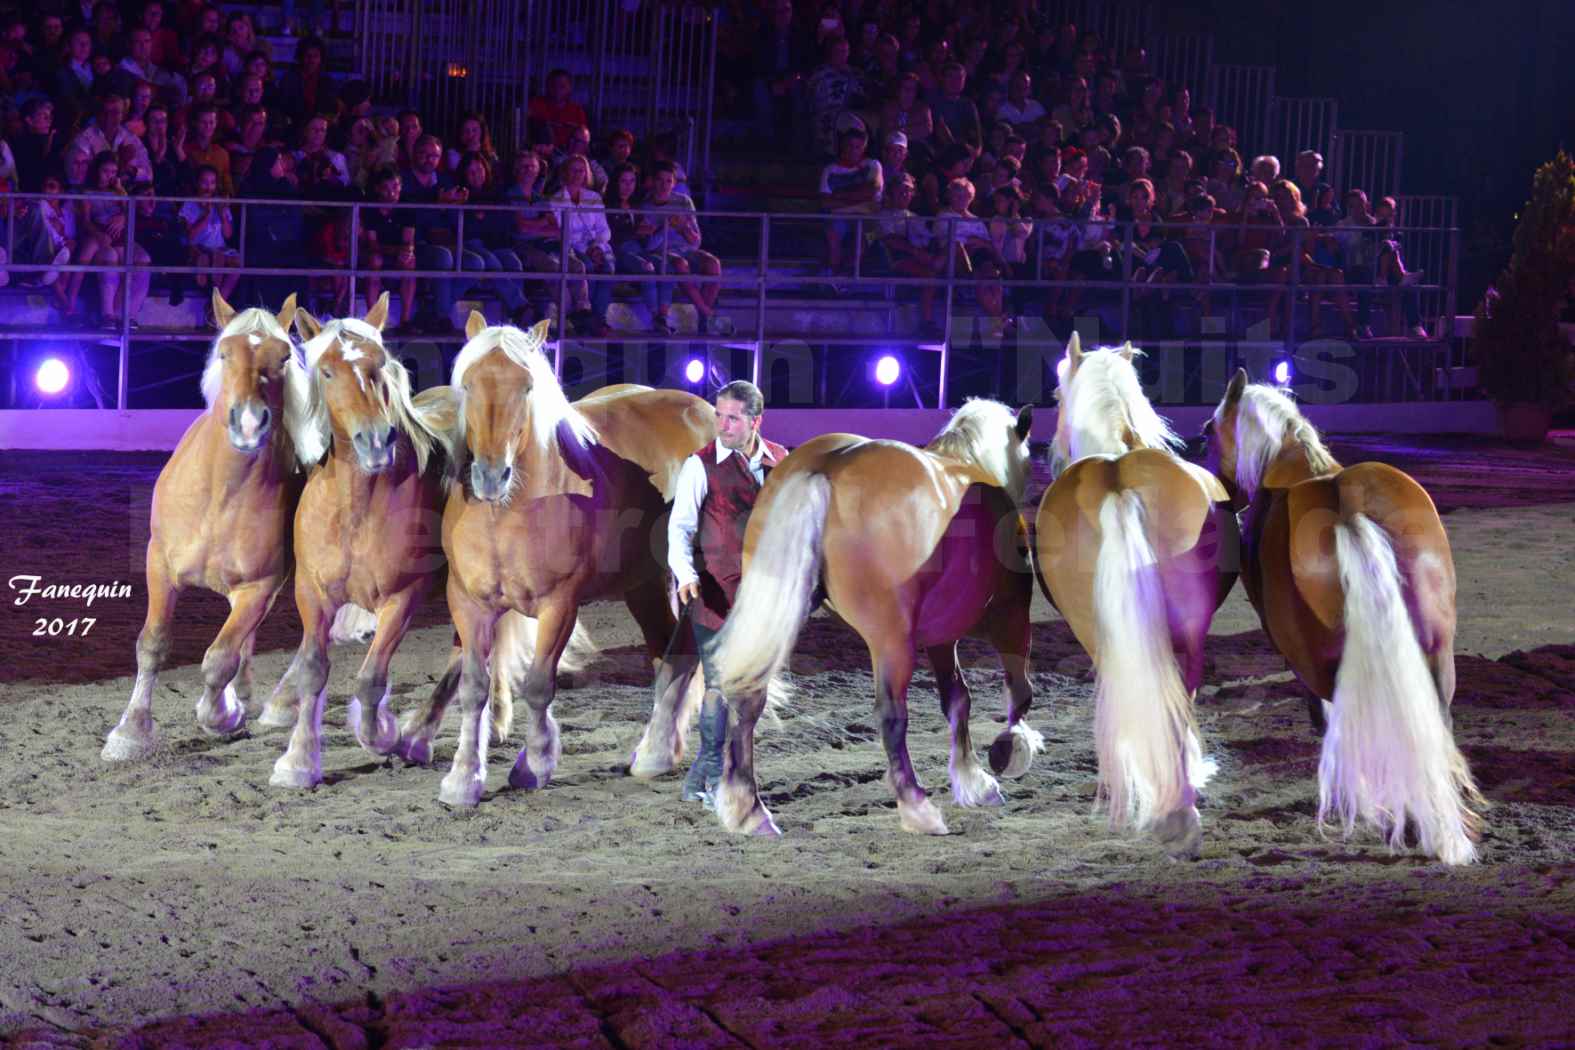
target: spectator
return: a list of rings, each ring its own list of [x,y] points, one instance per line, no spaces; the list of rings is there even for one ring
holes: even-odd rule
[[[1004,277],[1021,281],[1030,280],[1033,276],[1026,249],[1034,227],[1032,219],[1021,216],[1023,197],[1016,185],[999,185],[991,193],[991,215],[987,224],[992,246],[992,256]],[[999,284],[985,292],[987,297],[1000,304],[994,313],[1005,318],[1002,325],[1002,334],[1014,327],[1017,310],[1018,290],[1007,291]],[[987,303],[986,312],[992,312]]]
[[[213,80],[212,100],[215,104],[224,105],[229,104],[231,93],[230,75],[223,64],[224,44],[218,36],[200,36],[194,43],[188,78],[194,100],[198,94],[198,80],[204,76],[211,76]]]
[[[1121,110],[1120,86],[1122,80],[1114,71],[1104,70],[1095,75],[1092,96],[1088,102],[1095,117],[1115,115]]]
[[[1021,134],[1026,133],[1029,125],[1034,125],[1048,115],[1044,105],[1031,96],[1032,80],[1027,70],[1018,69],[1007,81],[1007,97],[998,113],[999,118],[1008,122]]]
[[[753,85],[755,122],[758,135],[769,141],[785,141],[791,133],[794,102],[798,88],[803,79],[801,71],[809,65],[814,53],[812,39],[794,24],[792,0],[771,0],[768,7],[768,23],[753,51],[752,65],[756,78]]]
[[[607,158],[606,166],[609,171],[620,166],[633,163],[632,159],[636,144],[635,136],[630,130],[623,128],[615,131],[608,137]]]
[[[974,276],[984,279],[1000,278],[1000,269],[994,263],[994,250],[986,224],[971,213],[970,208],[975,196],[974,186],[969,180],[959,178],[946,183],[946,206],[937,213],[936,227],[941,241],[953,255],[953,274]],[[993,319],[995,337],[1005,334],[1004,308],[1000,295],[981,289],[980,304]]]
[[[144,249],[127,241],[128,220],[127,199],[119,178],[119,162],[113,152],[103,151],[96,156],[89,170],[89,199],[79,202],[77,225],[84,241],[78,256],[78,265],[98,264],[111,267],[119,265],[128,250],[133,264],[146,265],[150,260]],[[118,272],[107,270],[98,273],[101,308],[101,325],[106,328],[119,328],[120,306],[126,307],[132,328],[137,327],[137,316],[149,291],[149,273],[144,267],[130,274],[125,302],[117,302],[122,283]],[[74,302],[80,280],[67,297]]]
[[[54,88],[63,59],[62,55],[65,47],[65,21],[59,13],[45,11],[39,18],[37,44],[28,60],[33,76],[33,83],[38,90],[46,92]]]
[[[398,147],[396,162],[403,171],[413,167],[416,142],[424,135],[422,119],[418,112],[407,109],[397,113],[398,125]]]
[[[242,75],[248,56],[260,50],[266,58],[271,54],[268,45],[257,37],[254,24],[250,15],[243,12],[231,14],[227,24],[226,46],[222,59],[223,67],[232,78]]]
[[[39,191],[52,160],[58,135],[54,127],[54,105],[48,98],[36,96],[22,103],[21,112],[23,130],[12,138],[18,185],[23,192],[33,193]]]
[[[466,203],[483,207],[463,212],[462,268],[468,272],[521,273],[522,262],[509,245],[512,235],[512,213],[491,209],[503,201],[496,188],[492,167],[483,154],[471,151],[464,159],[459,168],[459,184],[466,194]],[[496,293],[511,323],[521,324],[527,321],[521,281],[517,277],[485,281],[485,287]]]
[[[588,127],[588,118],[582,106],[572,98],[573,82],[571,74],[566,69],[558,68],[549,72],[546,81],[546,94],[530,99],[527,112],[529,118],[543,121],[551,134],[554,145],[560,150],[566,149],[572,129],[578,127]]]
[[[402,202],[421,204],[456,204],[468,201],[468,191],[440,170],[443,152],[442,144],[436,136],[422,135],[414,144],[411,169],[402,177]],[[454,269],[456,237],[451,213],[425,209],[412,216],[416,230],[416,257],[421,270],[450,271]],[[456,278],[430,278],[433,304],[431,313],[423,323],[418,319],[407,322],[407,327],[413,325],[423,327],[427,334],[445,336],[456,332],[451,312],[461,282]]]
[[[925,174],[920,182],[921,213],[935,215],[946,206],[946,187],[955,180],[967,178],[974,165],[974,157],[964,145],[953,145],[942,151],[937,157],[931,171]]]
[[[158,196],[172,196],[179,193],[184,179],[187,161],[184,146],[186,132],[184,127],[177,128],[172,141],[169,125],[170,119],[169,110],[161,105],[154,105],[145,115],[146,130],[144,136],[144,143],[153,177],[150,185]]]
[[[588,160],[580,155],[565,160],[559,174],[563,185],[549,200],[565,231],[564,239],[572,260],[577,266],[571,266],[572,272],[610,276],[614,271],[610,229],[607,224],[600,195],[589,187],[590,171]],[[612,290],[612,282],[604,281],[578,281],[574,287],[574,304],[569,318],[578,331],[600,337],[607,335],[606,313]]]
[[[155,103],[155,90],[152,84],[143,80],[136,80],[130,85],[129,102],[126,116],[123,122],[125,127],[140,139],[145,137],[147,112]]]
[[[1279,178],[1281,168],[1278,158],[1272,155],[1260,155],[1252,159],[1249,169],[1249,178],[1261,182],[1266,186],[1272,186]]]
[[[204,103],[192,109],[190,120],[190,139],[184,146],[186,162],[195,175],[195,168],[203,166],[212,167],[218,174],[220,196],[234,197],[235,189],[231,174],[230,153],[215,141],[219,121],[217,107],[210,103]]]
[[[331,167],[337,185],[343,188],[351,184],[350,168],[346,156],[327,147],[328,121],[324,115],[314,115],[302,125],[298,149],[294,155],[298,168],[309,162],[320,160]]]
[[[882,186],[887,185],[899,175],[907,173],[908,143],[907,137],[901,130],[888,133],[879,161]]]
[[[195,190],[201,201],[189,201],[183,204],[178,213],[184,231],[188,254],[187,265],[205,269],[233,271],[228,273],[212,275],[213,284],[227,300],[233,297],[240,274],[233,272],[240,264],[240,253],[229,244],[236,234],[231,206],[217,204],[213,199],[217,194],[219,183],[217,170],[208,165],[197,168]],[[197,273],[193,279],[198,288],[206,288],[210,275],[206,273]]]
[[[1066,94],[1065,100],[1052,111],[1052,118],[1063,130],[1063,143],[1075,142],[1078,135],[1083,128],[1091,126],[1095,123],[1095,117],[1089,101],[1089,91],[1087,83],[1079,77],[1063,84]]]
[[[105,151],[112,152],[117,158],[117,186],[120,166],[123,166],[133,181],[152,181],[152,173],[143,145],[123,124],[126,107],[125,97],[107,93],[100,98],[96,120],[75,137],[74,144],[84,147],[92,158]]]
[[[1211,282],[1227,271],[1221,241],[1209,227],[1217,216],[1216,202],[1205,193],[1197,193],[1184,204],[1184,216],[1189,225],[1182,235],[1182,245],[1192,265],[1195,280],[1204,283]],[[1207,291],[1200,291],[1197,296],[1207,312]]]
[[[1187,210],[1187,204],[1194,194],[1188,190],[1188,183],[1192,179],[1193,163],[1192,157],[1183,151],[1172,156],[1166,165],[1164,179],[1157,208],[1161,216],[1166,218],[1184,215]]]
[[[591,176],[590,187],[600,194],[605,191],[607,182],[607,171],[595,160],[589,154],[591,136],[588,128],[580,127],[571,130],[567,153],[559,161],[559,167],[568,157],[579,156],[586,160]]]
[[[344,205],[357,196],[329,155],[331,151],[326,150],[312,154],[300,153],[295,164],[304,198],[319,204],[304,209],[307,256],[314,267],[348,269],[350,261],[351,213]],[[309,278],[309,290],[313,294],[328,293],[332,304],[330,312],[341,317],[350,311],[350,281],[343,273]]]
[[[1122,167],[1118,170],[1105,173],[1104,181],[1108,199],[1126,198],[1122,188],[1140,179],[1148,179],[1151,171],[1151,160],[1149,152],[1141,146],[1132,146],[1125,151],[1122,158]]]
[[[254,204],[244,210],[246,259],[249,265],[273,269],[299,267],[306,254],[306,215],[298,205]],[[299,180],[290,167],[290,155],[274,145],[265,145],[248,158],[248,166],[238,188],[241,195],[259,200],[285,200],[300,196]],[[248,282],[253,288],[252,302],[280,302],[298,286],[298,279],[287,275],[252,277]]]
[[[1415,339],[1428,339],[1428,334],[1420,322],[1418,298],[1397,289],[1418,283],[1422,275],[1422,271],[1410,271],[1405,268],[1397,223],[1397,203],[1393,196],[1383,196],[1372,212],[1379,239],[1377,282],[1393,289],[1389,297],[1391,332],[1399,331],[1398,316],[1403,309],[1408,334]]]
[[[76,206],[60,199],[64,189],[62,177],[57,172],[49,172],[42,177],[39,189],[45,196],[38,201],[32,213],[37,216],[32,238],[19,238],[17,245],[18,262],[38,264],[64,265],[69,263],[78,246]],[[81,283],[81,275],[47,271],[37,277],[38,284],[48,287],[55,307],[62,318],[75,314],[75,294]]]
[[[624,162],[613,169],[609,178],[609,195],[606,201],[606,213],[611,234],[617,272],[629,274],[655,274],[657,266],[646,253],[646,240],[661,227],[636,209],[641,183],[639,168]],[[639,285],[639,291],[651,315],[653,329],[667,334],[677,331],[669,316],[673,285],[667,282],[644,282]]]
[[[462,162],[469,154],[478,153],[484,158],[490,171],[498,165],[499,159],[491,138],[484,115],[478,112],[468,112],[462,116],[457,131],[456,143],[445,152],[445,169],[452,173],[458,173]]]
[[[1239,211],[1244,200],[1245,190],[1242,180],[1241,158],[1232,148],[1214,155],[1213,170],[1207,182],[1207,192],[1216,199],[1217,206],[1229,213],[1235,213]]]
[[[510,172],[511,182],[504,192],[504,200],[514,207],[511,245],[525,271],[558,273],[560,269],[560,230],[555,213],[542,196],[542,163],[538,154],[530,150],[520,150],[512,157]]]
[[[983,150],[983,131],[977,107],[963,92],[966,82],[966,73],[960,62],[948,62],[943,70],[940,96],[932,106],[935,124],[935,139],[940,146],[955,144],[965,146],[975,158]]]
[[[70,128],[80,116],[91,109],[95,75],[91,66],[92,38],[87,28],[77,27],[67,36],[64,58],[56,76],[53,96],[61,108],[62,127]]]
[[[885,204],[871,228],[873,269],[878,272],[918,278],[935,278],[945,272],[945,252],[937,250],[934,233],[928,222],[916,216],[911,209],[916,189],[914,178],[906,173],[897,173],[886,184]],[[932,333],[938,328],[934,314],[935,284],[926,284],[919,287],[921,325],[926,332]]]
[[[861,69],[871,96],[887,97],[891,95],[897,83],[905,74],[900,62],[900,45],[895,35],[884,33],[878,35],[874,44],[870,62]]]
[[[122,21],[118,5],[110,0],[99,0],[91,7],[91,29],[94,52],[105,56],[111,66],[123,53],[121,42]]]
[[[838,159],[821,170],[820,197],[823,210],[838,215],[856,216],[872,214],[883,193],[881,163],[865,156],[867,137],[862,130],[853,129],[841,133]],[[824,273],[829,276],[844,272],[843,254],[844,246],[850,237],[855,235],[856,222],[848,219],[830,221],[826,227],[826,267]]]
[[[179,36],[176,31],[165,23],[165,9],[161,0],[149,0],[142,6],[138,24],[152,35],[150,58],[160,67],[171,72],[179,71],[184,65]]]
[[[912,73],[904,73],[896,82],[892,96],[883,104],[879,118],[880,128],[889,136],[894,133],[903,134],[908,147],[926,158],[929,154],[929,140],[933,131],[932,113],[928,103],[921,97],[919,78]]]
[[[375,302],[382,293],[382,271],[413,271],[416,266],[414,212],[393,208],[401,200],[402,184],[398,170],[389,165],[374,170],[369,177],[369,197],[374,206],[360,211],[361,260],[372,273],[367,277],[365,295],[368,302]],[[396,328],[408,328],[415,309],[416,282],[413,277],[403,276],[399,280],[400,323]]]
[[[810,75],[805,85],[815,152],[822,155],[834,153],[837,147],[838,118],[862,102],[862,90],[858,74],[849,66],[849,44],[844,36],[832,36],[823,43],[823,64]]]
[[[85,193],[89,189],[88,176],[93,156],[83,144],[73,142],[65,151],[62,161],[62,168],[64,192],[69,195]]]
[[[667,256],[668,272],[693,273],[711,277],[721,277],[720,259],[701,248],[702,234],[696,218],[693,201],[686,195],[677,192],[678,171],[670,161],[658,161],[653,165],[649,193],[642,208],[646,221],[653,229],[646,239],[646,256],[654,252]],[[685,283],[680,286],[697,311],[700,330],[716,334],[729,334],[732,330],[731,320],[717,312],[716,306],[721,290],[720,282],[708,282],[704,284]]]
[[[243,183],[247,181],[254,159],[264,148],[274,146],[268,133],[268,112],[262,105],[247,105],[240,112],[235,137],[225,146],[230,156],[229,167],[234,177]]]
[[[326,48],[324,41],[314,36],[301,38],[296,50],[296,64],[281,77],[276,92],[277,106],[295,122],[319,114],[333,114],[337,108],[336,90],[333,82],[323,70]]]
[[[1194,117],[1191,111],[1191,103],[1192,99],[1190,89],[1185,86],[1178,86],[1173,89],[1170,98],[1170,122],[1176,131],[1178,146],[1189,143],[1193,132]]]
[[[149,29],[139,26],[132,29],[128,36],[128,55],[120,62],[119,69],[142,81],[152,84],[162,95],[165,101],[177,107],[186,103],[187,87],[185,78],[160,66],[153,58],[154,34]]]

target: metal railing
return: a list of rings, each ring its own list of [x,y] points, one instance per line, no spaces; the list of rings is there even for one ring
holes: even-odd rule
[[[677,271],[675,263],[694,247],[677,227],[692,213],[634,209],[661,222],[661,242],[646,239],[644,253],[655,271],[574,272],[570,220],[558,222],[556,270],[477,269],[465,225],[498,213],[520,214],[520,205],[422,204],[199,198],[116,198],[126,210],[125,244],[138,244],[138,219],[148,208],[195,201],[234,209],[241,265],[232,269],[137,262],[128,251],[116,265],[17,261],[18,205],[43,200],[42,194],[0,197],[7,214],[5,241],[8,272],[114,274],[120,279],[120,301],[111,329],[53,327],[0,330],[0,340],[112,340],[119,346],[116,407],[127,408],[131,345],[139,341],[210,341],[212,330],[138,330],[127,309],[133,274],[177,278],[231,274],[252,278],[341,278],[349,307],[366,281],[441,280],[491,288],[503,281],[550,288],[560,326],[583,283],[722,287],[728,308],[755,311],[749,330],[729,333],[667,334],[622,332],[558,339],[559,370],[565,342],[592,348],[617,343],[722,344],[751,352],[750,378],[760,383],[768,347],[785,340],[828,347],[912,346],[938,354],[937,405],[947,405],[954,342],[975,345],[971,319],[985,316],[982,305],[964,314],[967,301],[998,290],[1005,302],[1058,293],[1079,298],[1080,317],[1097,319],[1109,339],[1177,340],[1176,314],[1196,313],[1198,338],[1252,342],[1294,354],[1309,333],[1297,327],[1297,307],[1355,297],[1366,311],[1378,298],[1391,307],[1410,299],[1430,327],[1453,315],[1459,231],[1451,227],[1401,227],[1381,235],[1401,238],[1407,252],[1443,261],[1426,282],[1391,288],[1333,280],[1328,269],[1306,274],[1301,263],[1339,228],[1292,228],[1234,223],[1151,224],[1172,245],[1188,240],[1205,261],[1186,282],[1147,248],[1135,248],[1131,222],[1081,221],[1072,255],[1057,246],[1067,226],[1036,223],[1023,248],[1023,260],[983,277],[958,270],[963,254],[949,249],[931,276],[905,276],[885,265],[886,249],[878,249],[879,215],[707,211],[692,214],[707,230],[707,248],[725,260],[719,275]],[[256,247],[258,209],[287,209],[330,222],[338,212],[348,224],[348,265],[289,265]],[[444,267],[372,266],[364,254],[363,218],[369,210],[411,214],[411,249],[444,248],[450,258]],[[803,307],[836,302],[887,311],[881,332],[857,334],[784,331],[769,321],[771,309],[792,292],[791,305]],[[828,223],[846,223],[852,235],[851,273],[837,276],[792,271],[817,257]],[[1241,270],[1220,258],[1245,236],[1276,238],[1288,262],[1281,271]],[[943,319],[938,332],[904,331],[898,320],[898,296],[927,289]],[[1014,334],[991,337],[997,350],[1040,355],[1059,352],[1061,341],[1044,326],[1029,323]],[[971,218],[914,218],[927,224],[942,247],[958,241],[956,225]],[[826,296],[827,283],[853,285],[872,297],[854,301],[846,291]],[[554,207],[540,200],[529,208],[571,215],[604,209]],[[972,255],[994,264],[994,252],[976,243]],[[417,227],[447,229],[442,244]],[[1172,317],[1170,329],[1151,323],[1156,314]],[[1222,318],[1211,311],[1221,300],[1230,304]],[[104,201],[102,195],[53,199]],[[301,258],[301,245],[291,245],[291,259]],[[1431,396],[1422,382],[1412,396]],[[401,301],[402,322],[413,304]],[[455,343],[456,334],[428,340]]]

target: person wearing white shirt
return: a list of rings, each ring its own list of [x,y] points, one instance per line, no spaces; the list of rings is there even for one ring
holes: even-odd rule
[[[680,470],[668,528],[668,562],[684,612],[667,659],[689,653],[690,638],[697,647],[707,686],[700,717],[701,746],[680,790],[683,800],[712,802],[712,793],[721,776],[727,715],[723,697],[714,684],[720,680],[711,660],[715,635],[723,625],[741,579],[744,536],[749,514],[769,472],[788,455],[785,449],[760,435],[764,397],[754,384],[739,379],[724,386],[716,396],[717,438],[686,459]]]

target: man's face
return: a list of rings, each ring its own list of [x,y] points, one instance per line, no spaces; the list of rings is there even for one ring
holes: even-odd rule
[[[204,111],[196,116],[194,124],[199,140],[205,142],[210,140],[216,132],[218,117],[215,111]]]
[[[716,403],[716,414],[719,439],[725,448],[735,451],[745,451],[751,444],[760,427],[761,416],[752,417],[747,414],[743,403],[728,397],[719,397]]]
[[[619,164],[627,161],[632,151],[632,144],[630,140],[622,135],[610,141],[609,154],[614,164]]]
[[[655,173],[651,181],[653,201],[661,202],[666,201],[672,193],[676,184],[675,173],[664,170]]]
[[[416,171],[424,175],[436,172],[440,162],[442,151],[441,146],[434,142],[428,142],[417,149],[414,154],[413,165]]]
[[[309,151],[315,151],[322,148],[326,138],[327,126],[326,121],[321,118],[314,118],[306,123],[303,139],[303,147]]]
[[[53,106],[46,104],[40,106],[26,122],[30,130],[36,134],[47,134],[52,127],[53,113]]]
[[[889,173],[895,173],[903,169],[908,151],[907,147],[894,143],[888,143],[884,149],[882,156],[883,166]]]
[[[71,60],[79,64],[85,64],[91,55],[92,37],[84,31],[74,33],[70,39],[69,44]]]
[[[99,120],[102,129],[106,135],[113,135],[119,128],[124,116],[124,103],[118,97],[106,101],[100,110]]]
[[[943,76],[943,91],[950,97],[959,95],[963,90],[966,79],[966,74],[964,70],[953,67],[947,70]]]
[[[399,201],[401,190],[401,180],[397,177],[392,177],[378,184],[375,188],[376,195],[381,202],[391,204]]]
[[[208,197],[214,196],[217,191],[217,177],[212,171],[204,171],[197,177],[197,191],[199,196]]]
[[[840,150],[840,161],[845,166],[852,166],[858,164],[863,158],[866,145],[866,140],[860,137],[850,135],[843,140]]]
[[[247,76],[243,82],[241,98],[242,105],[256,105],[261,103],[263,98],[263,82],[255,76]]]
[[[1297,158],[1297,180],[1299,185],[1310,188],[1316,181],[1322,165],[1319,159],[1315,157],[1302,156]]]
[[[139,28],[131,32],[129,39],[130,58],[139,63],[145,63],[149,61],[151,55],[152,35],[144,28]]]

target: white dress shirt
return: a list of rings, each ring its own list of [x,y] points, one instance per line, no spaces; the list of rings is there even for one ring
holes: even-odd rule
[[[681,466],[668,528],[668,565],[679,587],[697,581],[698,575],[694,563],[694,539],[699,527],[700,511],[708,491],[707,474],[699,455],[691,455]],[[757,483],[763,484],[766,443],[757,436],[755,453],[748,461],[749,468]],[[724,461],[734,452],[717,439],[714,445],[719,463]]]

